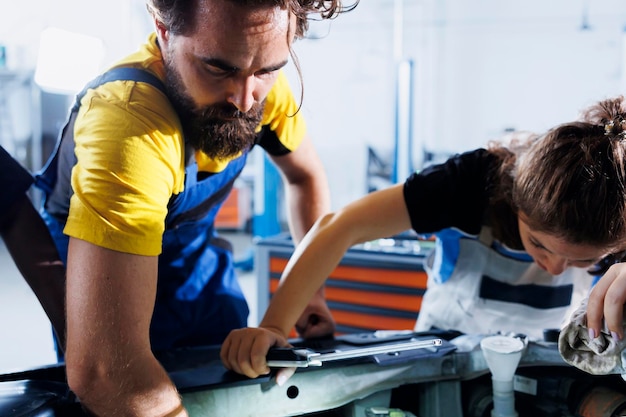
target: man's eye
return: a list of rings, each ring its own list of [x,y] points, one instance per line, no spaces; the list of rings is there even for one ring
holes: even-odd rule
[[[217,76],[226,76],[232,73],[234,71],[210,65],[206,65],[206,71],[212,75]]]
[[[262,71],[255,73],[256,77],[263,79],[266,79],[274,77],[278,74],[279,70],[280,69],[276,69],[274,70],[270,70]]]

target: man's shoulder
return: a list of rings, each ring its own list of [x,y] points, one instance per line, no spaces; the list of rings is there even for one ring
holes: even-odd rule
[[[151,102],[154,96],[162,95],[166,99],[166,94],[164,81],[165,77],[165,69],[162,55],[156,43],[156,36],[153,32],[144,44],[136,51],[117,61],[86,86],[86,90],[90,88],[104,92],[114,96],[119,96],[131,101],[140,97],[131,95],[134,85],[151,87],[143,90],[147,95],[146,99]]]
[[[113,63],[109,68],[126,67],[142,68],[143,69],[153,73],[162,80],[164,79],[165,69],[162,55],[156,41],[156,33],[151,33],[146,41],[140,45],[138,49]]]

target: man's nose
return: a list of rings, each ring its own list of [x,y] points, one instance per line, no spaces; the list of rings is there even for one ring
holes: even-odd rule
[[[231,91],[229,93],[227,101],[235,106],[239,111],[244,113],[249,111],[255,103],[255,77],[253,76],[239,77],[233,79]]]

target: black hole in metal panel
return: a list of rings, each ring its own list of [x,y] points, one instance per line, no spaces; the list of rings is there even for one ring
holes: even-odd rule
[[[289,386],[287,390],[287,396],[291,399],[295,399],[299,394],[299,390],[297,386],[293,385],[291,386]]]

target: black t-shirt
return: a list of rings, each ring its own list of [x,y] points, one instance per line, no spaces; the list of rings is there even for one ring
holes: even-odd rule
[[[461,154],[452,157],[442,164],[431,166],[410,176],[404,184],[404,196],[413,229],[420,234],[428,234],[452,227],[457,228],[469,234],[478,235],[483,224],[492,188],[491,175],[497,164],[497,158],[486,150],[481,148]]]

